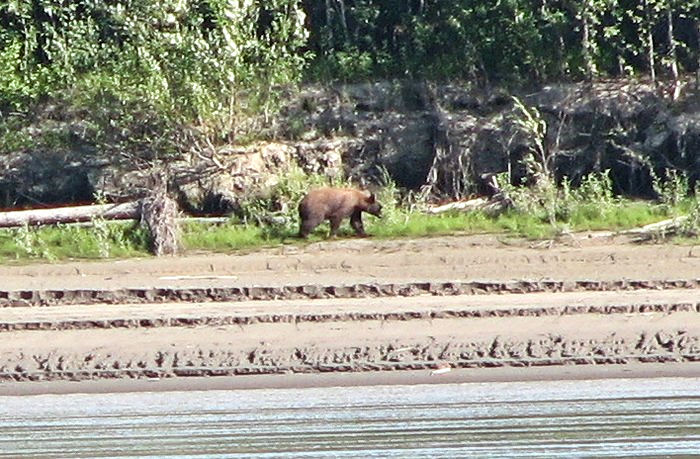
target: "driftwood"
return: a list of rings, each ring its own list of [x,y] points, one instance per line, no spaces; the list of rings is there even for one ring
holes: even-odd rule
[[[600,231],[587,236],[587,238],[603,238],[623,235],[630,236],[637,236],[642,239],[655,237],[662,234],[667,235],[672,235],[678,232],[689,216],[679,216],[677,217],[650,224],[641,227],[618,231]]]
[[[499,193],[487,199],[480,197],[465,201],[461,201],[453,202],[438,206],[429,208],[425,212],[429,214],[439,214],[454,211],[468,212],[478,210],[483,211],[491,215],[496,215],[510,207],[512,203],[508,197],[504,193]]]
[[[0,228],[5,228],[40,225],[47,225],[59,223],[69,223],[90,221],[95,218],[103,218],[107,220],[138,219],[140,215],[140,204],[138,201],[115,204],[109,204],[43,209],[37,209],[17,211],[0,212]]]
[[[177,220],[178,224],[190,223],[194,223],[213,224],[211,225],[228,223],[231,221],[231,217],[178,217]],[[78,222],[74,222],[60,223],[67,226],[87,227],[94,226],[93,221],[82,221]],[[123,219],[121,220],[111,220],[116,223],[130,224],[129,219]]]
[[[680,216],[677,217],[650,224],[637,228],[621,231],[618,234],[637,235],[642,235],[677,231],[689,217],[687,216]]]
[[[488,200],[484,198],[477,198],[469,200],[453,202],[446,204],[434,207],[428,208],[425,213],[432,214],[438,214],[453,211],[470,211],[478,209],[482,207],[488,203]]]

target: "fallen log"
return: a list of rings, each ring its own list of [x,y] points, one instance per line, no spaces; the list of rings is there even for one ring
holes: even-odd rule
[[[478,209],[488,204],[488,200],[484,198],[477,198],[466,201],[460,201],[454,202],[434,207],[428,208],[425,213],[432,214],[438,214],[453,211],[470,211]]]
[[[434,207],[428,208],[425,212],[429,214],[438,214],[457,211],[462,212],[468,212],[478,210],[482,211],[490,215],[496,215],[511,207],[513,202],[503,193],[498,193],[488,199],[480,197],[465,201],[457,201]]]
[[[222,224],[231,222],[231,217],[179,217],[176,221],[180,224],[192,223],[215,224]],[[93,226],[93,222],[88,220],[88,221],[71,222],[61,223],[68,226],[85,227]],[[125,224],[129,224],[128,219],[124,220],[112,220],[115,222]]]
[[[674,231],[681,227],[687,220],[689,216],[680,216],[650,224],[637,228],[621,231],[618,234],[640,234],[644,235],[647,234]]]
[[[109,220],[135,219],[140,217],[140,203],[136,201],[124,203],[55,208],[45,209],[34,209],[18,211],[0,212],[0,228],[47,225],[61,223],[70,223],[90,221],[95,218],[102,218]]]
[[[688,216],[679,216],[673,218],[650,224],[641,227],[624,230],[614,231],[601,231],[585,236],[589,239],[594,238],[604,238],[618,236],[637,236],[641,240],[649,239],[663,235],[668,236],[675,235],[688,219]]]

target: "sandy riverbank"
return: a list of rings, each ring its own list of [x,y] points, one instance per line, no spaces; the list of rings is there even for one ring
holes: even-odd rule
[[[499,242],[496,237],[476,236],[397,241],[348,240],[233,255],[195,255],[176,258],[0,267],[0,291],[11,292],[0,311],[0,394],[63,387],[85,390],[175,390],[179,388],[213,388],[228,384],[256,387],[323,385],[458,382],[478,378],[590,378],[638,375],[696,375],[700,353],[700,291],[697,287],[700,261],[691,247],[668,245],[635,245],[618,241],[563,245],[543,248]],[[249,293],[233,301],[211,301],[211,294],[171,303],[160,293],[189,287],[207,293],[242,289]],[[250,294],[255,286],[271,286],[274,299],[260,300]],[[94,304],[69,304],[69,289],[86,293],[80,298],[95,298]],[[511,283],[527,282],[530,287],[540,285],[544,278],[547,288],[530,293]],[[476,278],[498,288],[471,288]],[[303,296],[296,286],[320,285]],[[125,297],[99,295],[117,288]],[[48,304],[37,289],[53,292]],[[414,283],[382,288],[387,282]],[[451,371],[434,375],[437,368]]]

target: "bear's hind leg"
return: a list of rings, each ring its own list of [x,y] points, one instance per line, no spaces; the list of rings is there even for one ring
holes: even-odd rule
[[[320,224],[320,219],[312,218],[302,219],[300,224],[299,237],[303,239],[307,238],[310,233]]]

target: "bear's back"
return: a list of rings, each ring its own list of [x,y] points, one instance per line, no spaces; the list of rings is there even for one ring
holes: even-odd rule
[[[300,212],[317,214],[320,213],[327,217],[333,216],[342,217],[348,216],[357,208],[363,208],[368,196],[363,192],[355,189],[347,188],[337,188],[325,187],[312,190],[303,199],[300,204]]]

